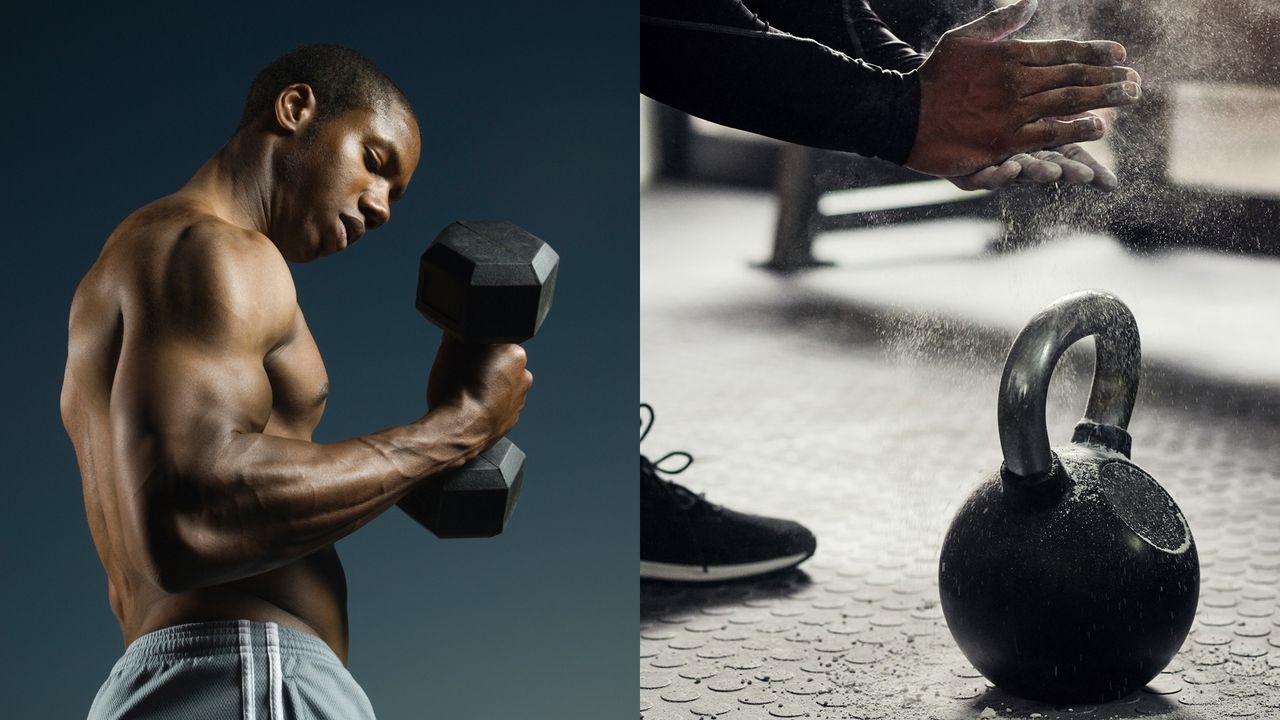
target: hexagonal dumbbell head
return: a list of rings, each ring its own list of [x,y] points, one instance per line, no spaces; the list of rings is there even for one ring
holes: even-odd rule
[[[438,235],[421,257],[417,299],[417,307],[422,314],[446,331],[467,342],[482,343],[513,343],[525,341],[536,333],[551,306],[559,260],[557,253],[543,241],[514,224],[490,221],[459,221],[449,225]]]
[[[522,482],[525,453],[504,437],[491,448],[460,469],[438,480],[424,483],[402,498],[398,506],[439,538],[491,537],[501,533],[517,502]]]

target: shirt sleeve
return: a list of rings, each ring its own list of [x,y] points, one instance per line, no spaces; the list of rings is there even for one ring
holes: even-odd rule
[[[796,36],[810,38],[850,56],[884,68],[908,72],[917,68],[923,63],[924,57],[909,44],[897,38],[886,24],[871,8],[868,0],[750,0],[750,10],[759,13],[759,19],[771,27]]]
[[[925,57],[909,44],[897,38],[886,24],[871,8],[868,0],[842,0],[841,4],[843,8],[846,22],[856,36],[863,51],[862,57],[871,62],[882,67],[908,72],[917,69],[924,61]]]
[[[761,19],[756,13],[746,7],[741,0],[640,0],[640,13],[642,17],[661,18],[669,20],[678,20],[750,30],[766,31],[770,29],[766,21]]]
[[[647,15],[641,17],[641,91],[652,98],[683,111],[717,123],[800,144],[879,157],[898,164],[905,163],[914,142],[919,113],[920,87],[917,74],[880,67],[809,39],[774,30],[737,0],[674,3],[670,0],[642,2],[642,11],[661,12],[663,5],[681,5],[670,17]]]

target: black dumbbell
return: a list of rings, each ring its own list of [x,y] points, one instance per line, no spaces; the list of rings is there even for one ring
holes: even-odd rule
[[[551,307],[559,261],[557,253],[545,242],[512,223],[495,221],[458,221],[443,229],[421,257],[416,306],[421,313],[443,330],[463,342],[488,344],[521,342],[535,335]],[[505,438],[460,469],[417,487],[398,502],[401,509],[440,538],[491,537],[502,532],[517,502],[521,487],[525,454],[509,440]]]

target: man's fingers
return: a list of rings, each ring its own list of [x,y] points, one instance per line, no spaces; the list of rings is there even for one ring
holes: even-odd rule
[[[1061,88],[1098,86],[1117,83],[1130,82],[1137,84],[1141,82],[1139,74],[1133,69],[1121,66],[1101,66],[1078,63],[1057,66],[1025,68],[1020,74],[1017,84],[1023,96],[1029,96],[1038,93]]]
[[[1083,41],[1063,40],[1033,41],[1011,40],[1006,42],[1014,59],[1024,65],[1041,67],[1077,63],[1106,66],[1114,65],[1124,61],[1127,53],[1124,47],[1118,43],[1110,41]]]
[[[1027,120],[1080,114],[1097,108],[1116,107],[1135,103],[1141,96],[1141,87],[1137,83],[1127,81],[1105,85],[1088,87],[1071,87],[1041,92],[1022,99],[1027,108]],[[1091,120],[1097,118],[1085,118]]]
[[[1038,5],[1038,0],[1018,0],[1020,1],[992,11],[965,25],[953,29],[947,34],[961,37],[989,41],[999,40],[1021,28],[1029,21],[1034,14]]]
[[[947,178],[955,185],[961,189],[970,191],[983,189],[992,190],[1006,186],[1015,180],[1021,172],[1021,166],[1011,158],[998,165],[993,165],[966,176]]]
[[[1100,139],[1103,134],[1101,122],[1098,118],[1088,117],[1065,122],[1057,120],[1045,119],[1025,124],[1015,132],[1010,150],[1014,152],[1029,152],[1071,143],[1086,142]]]
[[[1020,153],[1009,159],[1017,161],[1022,168],[1018,178],[1019,182],[1040,183],[1050,183],[1058,181],[1063,175],[1062,167],[1049,160],[1024,153]]]
[[[1046,184],[1058,181],[1062,176],[1062,169],[1055,163],[1036,154],[1019,153],[1011,158],[1019,163],[1022,168],[1017,181],[1023,183]]]
[[[1065,158],[1088,167],[1093,174],[1091,184],[1100,189],[1108,191],[1116,189],[1118,183],[1118,179],[1112,170],[1093,158],[1091,154],[1081,147],[1074,144],[1070,144],[1056,148]]]
[[[1094,186],[1106,191],[1113,191],[1118,185],[1118,179],[1112,170],[1103,165],[1099,164],[1094,168],[1094,179],[1092,183]]]
[[[1042,162],[1052,163],[1060,169],[1060,175],[1057,181],[1069,184],[1088,184],[1094,180],[1095,173],[1089,165],[1067,157],[1063,153],[1053,150],[1044,150],[1031,153],[1032,157]]]
[[[1030,156],[1040,162],[1054,165],[1058,170],[1057,182],[1068,184],[1087,184],[1093,180],[1094,174],[1088,165],[1073,160],[1054,150],[1043,150],[1031,153]]]

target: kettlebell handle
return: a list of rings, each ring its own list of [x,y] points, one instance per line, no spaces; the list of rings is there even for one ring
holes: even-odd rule
[[[1101,426],[1104,431],[1091,433],[1092,438],[1125,438],[1123,443],[1116,442],[1112,449],[1128,455],[1127,428],[1136,399],[1141,361],[1140,338],[1131,310],[1119,298],[1107,292],[1084,290],[1062,297],[1037,313],[1015,339],[1005,364],[998,402],[998,426],[1006,470],[1033,483],[1047,478],[1053,463],[1046,424],[1046,400],[1051,377],[1060,357],[1067,348],[1084,337],[1095,336],[1096,357],[1094,377],[1083,422]]]

